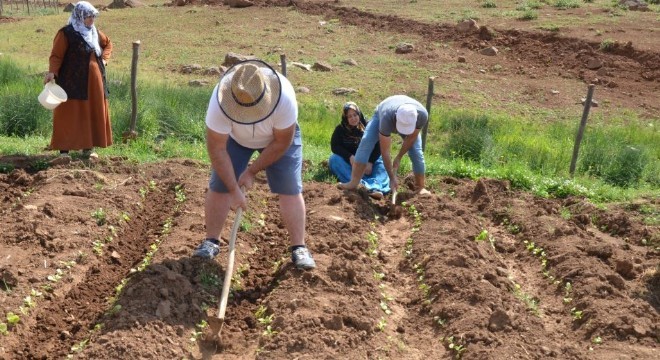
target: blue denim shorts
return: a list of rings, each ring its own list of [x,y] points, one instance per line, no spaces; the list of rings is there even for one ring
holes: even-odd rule
[[[273,193],[285,195],[296,195],[302,193],[302,141],[299,127],[296,124],[296,130],[293,141],[291,145],[281,158],[266,168],[266,173],[269,186]],[[238,144],[235,140],[230,137],[227,142],[227,150],[232,162],[234,172],[236,179],[245,171],[252,155],[256,151],[260,152],[264,149],[251,149]],[[227,193],[228,189],[214,170],[212,168],[209,184],[209,188],[213,191],[221,193]]]

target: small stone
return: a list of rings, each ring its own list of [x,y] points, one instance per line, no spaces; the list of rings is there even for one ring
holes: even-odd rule
[[[592,107],[598,107],[598,105],[599,105],[597,101],[592,99],[591,104]],[[582,98],[581,100],[581,104],[584,105],[586,102],[586,98]]]
[[[324,62],[315,62],[313,66],[312,64],[312,69],[317,71],[321,71],[326,72],[332,71],[332,66]]]
[[[461,22],[456,26],[456,30],[462,33],[465,33],[478,32],[480,28],[476,21],[472,19],[468,19]]]
[[[466,58],[463,56],[459,56],[458,58],[458,62],[460,63],[464,63],[466,62]]]
[[[479,51],[480,54],[487,56],[495,56],[498,54],[499,50],[495,47],[491,46],[491,47],[484,48]]]
[[[358,64],[354,59],[350,58],[342,61],[342,65],[343,64],[351,66],[357,66]]]
[[[398,54],[405,54],[413,52],[414,48],[414,45],[407,43],[398,43],[395,49],[395,53]]]
[[[602,61],[597,58],[592,58],[587,62],[586,66],[588,69],[593,70],[600,69],[603,65]]]

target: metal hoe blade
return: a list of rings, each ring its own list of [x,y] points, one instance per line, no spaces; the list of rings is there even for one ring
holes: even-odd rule
[[[390,208],[388,213],[388,217],[397,219],[401,217],[403,213],[403,209],[398,205],[396,204],[397,192],[398,191],[394,190],[392,192],[392,199]]]

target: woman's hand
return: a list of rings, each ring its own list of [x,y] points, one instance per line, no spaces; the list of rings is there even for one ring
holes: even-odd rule
[[[103,65],[106,66],[107,66],[107,60],[106,59],[102,59]]]
[[[55,74],[51,72],[50,72],[46,74],[44,80],[44,84],[46,84],[51,81],[54,80],[55,76]]]

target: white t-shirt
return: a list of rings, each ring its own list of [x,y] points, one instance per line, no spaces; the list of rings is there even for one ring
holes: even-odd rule
[[[260,149],[264,148],[274,140],[273,129],[286,129],[297,122],[298,114],[297,102],[295,92],[290,82],[284,77],[278,73],[281,83],[281,96],[278,104],[272,114],[266,119],[256,124],[246,125],[237,123],[228,118],[222,111],[219,106],[217,98],[218,85],[216,86],[210,100],[206,116],[206,124],[209,129],[221,134],[227,134],[242,146],[253,149]],[[231,81],[231,78],[224,77],[222,81]]]

